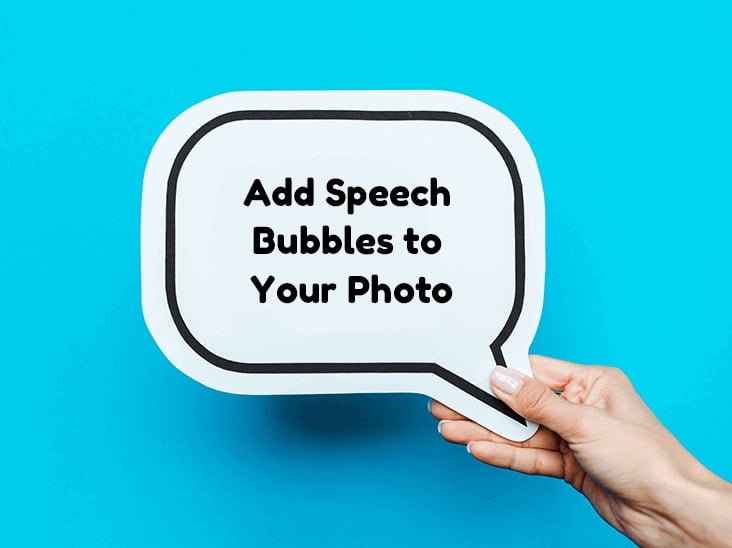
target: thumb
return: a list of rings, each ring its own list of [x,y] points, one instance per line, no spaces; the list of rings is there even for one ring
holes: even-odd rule
[[[570,402],[554,393],[550,388],[534,379],[514,369],[498,365],[491,373],[490,378],[491,385],[495,395],[518,413],[527,419],[542,425],[552,430],[568,441],[572,438],[576,438],[582,429],[588,407]]]

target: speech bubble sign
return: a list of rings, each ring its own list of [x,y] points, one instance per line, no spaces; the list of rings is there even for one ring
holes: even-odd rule
[[[509,366],[530,374],[527,352],[540,318],[544,275],[544,205],[539,173],[531,149],[517,128],[495,109],[461,94],[431,91],[331,92],[234,92],[211,98],[184,111],[165,130],[154,146],[145,171],[142,207],[142,296],[145,321],[157,344],[172,363],[190,377],[214,389],[238,394],[296,394],[377,392],[414,392],[427,394],[506,438],[523,441],[537,429],[491,394],[488,375],[495,365]]]

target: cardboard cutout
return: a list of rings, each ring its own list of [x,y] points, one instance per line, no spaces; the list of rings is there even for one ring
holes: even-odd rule
[[[537,430],[490,393],[489,372],[498,363],[530,373],[527,352],[539,321],[544,279],[544,208],[539,174],[533,154],[520,132],[506,117],[479,101],[455,93],[424,91],[334,92],[237,92],[211,98],[181,113],[155,143],[145,173],[142,209],[142,295],[145,320],[157,344],[172,363],[191,378],[218,390],[243,394],[296,394],[378,392],[415,392],[427,394],[503,436],[516,440],[526,439]]]

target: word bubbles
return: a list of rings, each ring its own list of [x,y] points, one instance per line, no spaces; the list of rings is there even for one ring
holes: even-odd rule
[[[489,372],[498,363],[530,373],[527,352],[540,318],[544,270],[544,210],[539,173],[532,152],[517,128],[504,116],[481,102],[449,92],[237,92],[214,97],[185,111],[173,121],[156,142],[146,167],[142,208],[142,298],[146,323],[165,356],[187,375],[214,389],[240,394],[293,394],[376,392],[415,392],[427,394],[507,438],[524,440],[537,430],[490,393]]]

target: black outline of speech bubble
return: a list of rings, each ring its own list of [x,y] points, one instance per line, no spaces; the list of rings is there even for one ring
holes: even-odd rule
[[[371,363],[245,363],[232,361],[212,353],[195,338],[183,320],[177,301],[175,278],[175,212],[177,183],[184,162],[195,145],[208,133],[226,123],[249,120],[351,120],[374,121],[433,121],[462,123],[478,131],[496,148],[508,169],[512,182],[514,198],[515,256],[515,278],[516,288],[512,309],[504,326],[490,347],[496,363],[505,366],[501,348],[513,331],[521,314],[525,292],[524,210],[522,184],[515,161],[509,150],[493,131],[480,122],[466,115],[443,111],[367,111],[345,110],[249,110],[231,112],[217,116],[202,126],[190,136],[177,154],[169,175],[166,197],[165,256],[165,281],[167,301],[174,323],[186,343],[200,356],[214,366],[233,372],[254,374],[353,373],[425,373],[434,374],[524,426],[527,422],[498,398],[436,363],[379,362]]]

